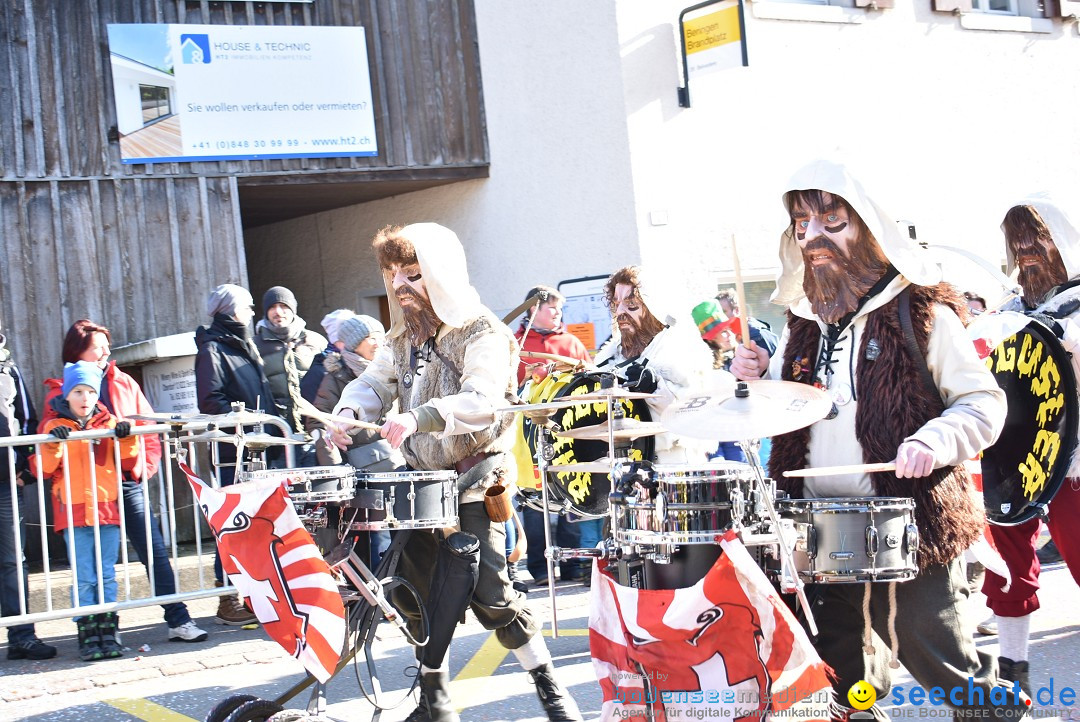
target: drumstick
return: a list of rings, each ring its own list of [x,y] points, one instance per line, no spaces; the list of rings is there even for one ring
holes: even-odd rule
[[[381,429],[379,425],[354,419],[347,417],[325,413],[319,410],[306,400],[301,398],[299,401],[299,409],[302,415],[311,417],[327,423],[346,425],[362,429],[377,431]]]
[[[896,471],[896,462],[886,462],[884,463],[858,464],[790,470],[783,473],[784,477],[828,476],[855,473],[867,473]]]
[[[751,340],[748,322],[749,312],[745,294],[735,234],[733,232],[732,237],[733,267],[735,276],[736,288],[736,293],[739,305],[739,314],[740,324],[743,334],[742,344],[749,349]]]

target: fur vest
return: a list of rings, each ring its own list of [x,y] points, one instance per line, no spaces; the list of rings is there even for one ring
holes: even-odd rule
[[[920,383],[920,371],[905,345],[898,315],[898,298],[870,313],[861,339],[856,372],[856,436],[866,463],[891,462],[903,440],[944,410],[943,400]],[[971,482],[963,466],[935,470],[930,476],[920,479],[900,479],[890,472],[872,474],[873,482],[879,496],[913,497],[920,542],[918,557],[920,568],[949,562],[980,537],[985,521],[984,512],[976,503]],[[805,468],[812,426],[774,438],[768,469],[780,487],[796,499],[803,495],[802,479],[784,479],[783,471]],[[931,287],[909,286],[913,330],[919,347],[925,355],[933,322],[933,305],[946,304],[964,319],[963,301],[950,285],[940,284]],[[816,321],[796,317],[789,312],[789,339],[784,353],[783,380],[793,381],[792,367],[797,358],[810,358],[810,373],[800,375],[807,384],[815,377],[821,331]],[[866,345],[873,338],[881,349],[875,360],[866,359]]]
[[[419,386],[415,406],[434,398],[442,398],[458,394],[461,390],[466,348],[474,338],[487,334],[497,334],[504,337],[511,350],[509,366],[505,369],[490,369],[491,373],[505,378],[505,399],[490,399],[495,405],[505,400],[508,406],[515,393],[516,369],[518,361],[516,342],[510,330],[488,312],[457,328],[451,328],[437,337],[438,355],[432,354],[430,361],[425,362],[421,373],[414,375],[413,383]],[[416,433],[407,438],[401,448],[409,465],[417,470],[448,470],[467,457],[480,453],[508,452],[513,444],[513,414],[504,412],[496,415],[495,422],[482,431],[439,438],[435,433]],[[414,408],[412,389],[405,389],[402,381],[410,371],[411,345],[404,333],[391,340],[400,394],[398,396],[401,414]],[[447,361],[455,368],[449,368]]]

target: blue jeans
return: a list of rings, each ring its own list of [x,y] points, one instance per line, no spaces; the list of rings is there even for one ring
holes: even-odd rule
[[[149,555],[146,536],[146,521],[147,515],[141,482],[125,480],[123,484],[123,498],[127,538],[141,563],[147,568],[149,577]],[[155,596],[171,595],[177,593],[175,580],[169,557],[169,550],[164,540],[159,522],[151,512],[149,516],[150,526],[150,542],[153,555],[154,587],[153,592]],[[163,605],[165,620],[169,627],[177,627],[192,620],[184,602],[176,602]]]
[[[720,442],[716,451],[710,455],[710,459],[722,459],[746,463],[747,459],[741,447],[735,442]]]
[[[522,510],[522,519],[527,541],[527,568],[533,579],[542,579],[548,577],[545,550],[544,524],[547,515],[525,506]],[[564,548],[576,548],[580,546],[581,534],[580,525],[569,522],[565,516],[559,515],[553,539],[555,545]],[[560,562],[561,573],[565,577],[576,572],[580,567],[580,563],[575,560]]]
[[[602,538],[604,518],[583,520],[577,524],[580,530],[580,548],[595,548]]]
[[[102,579],[98,581],[96,569],[94,527],[74,527],[64,530],[68,548],[69,562],[77,574],[77,587],[72,590],[73,601],[77,601],[79,606],[98,605],[98,588],[102,589],[104,602],[115,602],[117,598],[117,584],[115,574],[115,565],[118,558],[120,533],[119,525],[100,525],[100,534],[102,569]],[[74,617],[75,621],[79,621],[82,617]]]
[[[17,527],[20,542],[25,550],[25,529],[23,525],[21,493],[16,495],[18,525],[16,526],[16,515],[13,509],[9,482],[0,482],[0,616],[15,616],[21,614],[18,586],[18,561],[16,555],[16,543],[14,531]],[[27,641],[35,637],[34,624],[13,625],[8,628],[8,639],[11,644]],[[27,570],[24,562],[23,571],[23,599],[29,612]],[[0,453],[0,463],[7,464],[7,459]]]

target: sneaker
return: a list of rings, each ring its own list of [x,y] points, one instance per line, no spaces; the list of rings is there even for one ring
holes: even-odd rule
[[[9,644],[7,656],[7,660],[20,660],[24,659],[35,660],[41,660],[50,659],[56,656],[57,652],[56,647],[46,644],[35,636],[28,640]]]
[[[1053,564],[1062,562],[1063,559],[1053,539],[1052,539],[1035,552],[1040,564]]]
[[[979,634],[989,636],[997,635],[998,631],[998,627],[995,614],[991,616],[977,625],[976,629]]]
[[[234,626],[241,626],[258,622],[257,616],[246,608],[239,600],[238,595],[223,595],[219,599],[219,605],[216,616],[216,620],[218,624]]]
[[[169,628],[169,641],[196,642],[200,642],[205,641],[208,637],[208,633],[197,627],[193,621],[188,621],[176,627]]]

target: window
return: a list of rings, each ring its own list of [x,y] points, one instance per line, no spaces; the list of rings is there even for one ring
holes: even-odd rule
[[[168,88],[158,86],[140,85],[140,93],[143,124],[146,125],[160,118],[171,114]]]
[[[972,11],[979,12],[1012,15],[1018,15],[1017,4],[1017,0],[972,0]]]

